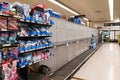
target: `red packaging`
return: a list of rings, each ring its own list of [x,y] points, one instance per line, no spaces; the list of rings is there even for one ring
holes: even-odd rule
[[[8,30],[18,30],[17,23],[17,19],[13,19],[15,18],[11,19],[10,18],[8,26]]]
[[[0,17],[0,29],[7,29],[7,18],[3,17]]]

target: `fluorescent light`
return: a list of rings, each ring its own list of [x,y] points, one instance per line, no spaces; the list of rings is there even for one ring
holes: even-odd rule
[[[60,3],[55,0],[47,0],[55,4],[68,11],[76,15],[80,15],[78,13],[74,11]]]
[[[86,17],[82,19],[84,19],[84,20],[88,21],[88,19]]]
[[[114,0],[108,0],[109,6],[109,10],[111,22],[113,19],[113,11],[114,7],[113,9],[114,5]]]

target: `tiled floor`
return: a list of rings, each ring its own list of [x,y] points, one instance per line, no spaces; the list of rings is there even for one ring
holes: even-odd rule
[[[86,62],[74,76],[75,77],[82,78],[86,80],[120,80],[120,46],[116,43],[106,43],[104,44],[103,44],[93,56]]]

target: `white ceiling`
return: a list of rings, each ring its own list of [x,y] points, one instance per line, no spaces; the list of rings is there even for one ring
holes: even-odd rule
[[[108,0],[57,0],[60,2],[64,4],[70,8],[78,12],[79,13],[84,15],[84,14],[91,20],[96,22],[100,21],[103,22],[110,21],[109,9],[108,4]],[[30,4],[32,6],[36,4],[42,3],[46,3],[47,8],[51,8],[55,11],[61,13],[63,15],[68,15],[66,16],[75,15],[71,13],[66,11],[66,10],[63,9],[58,6],[56,6],[56,5],[52,3],[47,0],[7,0],[5,1],[13,2],[18,1],[24,3]],[[119,18],[120,14],[120,0],[114,0],[114,19]],[[97,11],[102,11],[100,12],[95,12]]]
[[[108,1],[106,0],[91,0],[93,1],[89,0],[60,0],[60,1],[70,7],[74,10],[78,11],[79,13],[84,14],[90,19],[94,21],[109,20],[110,16],[109,18],[109,12]],[[98,13],[98,12],[95,11],[102,11]]]
[[[119,18],[120,20],[120,0],[115,0],[114,3],[114,19],[115,19]]]

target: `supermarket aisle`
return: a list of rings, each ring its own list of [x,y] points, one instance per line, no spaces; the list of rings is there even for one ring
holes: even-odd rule
[[[120,46],[116,43],[106,43],[102,45],[98,51],[85,63],[87,64],[84,64],[81,68],[74,76],[75,77],[82,78],[86,80],[120,80]]]

